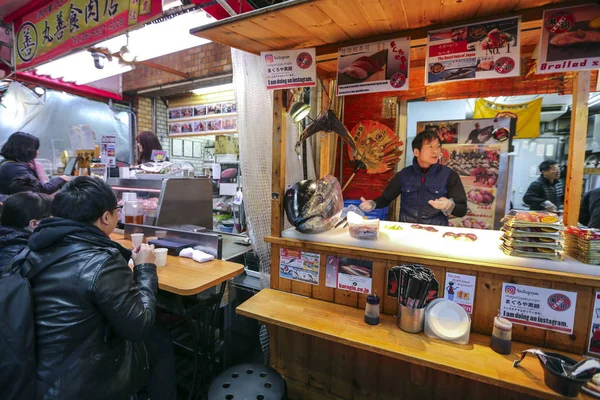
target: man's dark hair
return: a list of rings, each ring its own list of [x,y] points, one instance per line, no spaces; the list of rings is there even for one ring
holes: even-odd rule
[[[7,194],[11,195],[23,192],[32,192],[39,193],[41,190],[41,184],[39,180],[26,175],[22,175],[14,178],[9,185],[7,189]]]
[[[0,218],[1,225],[22,229],[27,228],[31,220],[40,220],[51,216],[53,198],[49,195],[40,193],[25,192],[11,195],[3,204],[2,214]]]
[[[80,222],[92,224],[102,216],[107,211],[111,212],[116,209],[118,202],[117,198],[111,187],[104,181],[98,178],[84,176],[73,179],[63,186],[62,190],[55,195],[52,207],[52,216],[58,217]]]
[[[553,165],[557,165],[558,163],[557,161],[553,160],[545,160],[539,165],[539,169],[540,173],[542,173],[549,170]]]
[[[23,132],[15,132],[9,137],[7,141],[2,147],[0,151],[0,155],[7,160],[27,163],[35,159],[37,155],[37,151],[40,146],[40,141],[36,136]]]
[[[434,140],[438,140],[441,144],[439,137],[435,131],[431,130],[424,130],[416,135],[412,142],[412,149],[414,150],[416,149],[421,150],[422,146]]]

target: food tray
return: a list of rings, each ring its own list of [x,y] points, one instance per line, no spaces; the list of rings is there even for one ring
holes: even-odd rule
[[[349,233],[351,237],[359,239],[377,239],[379,235],[379,231],[380,219],[363,219],[363,217],[351,211],[347,215]]]
[[[563,230],[564,228],[560,222],[560,219],[558,215],[550,212],[532,211],[521,211],[511,210],[501,221],[508,227],[523,227],[552,228],[558,230]]]
[[[555,241],[561,240],[562,237],[559,231],[550,232],[536,231],[531,231],[509,228],[503,228],[504,235],[508,237],[519,238],[538,238],[542,239],[557,240]]]
[[[541,242],[531,242],[512,239],[508,239],[502,238],[504,241],[504,245],[508,247],[515,248],[542,248],[549,249],[557,251],[564,251],[563,247],[560,243],[554,242],[547,243]]]
[[[498,247],[507,255],[530,258],[547,259],[555,261],[563,261],[563,260],[560,254],[556,252],[545,253],[526,251],[522,249],[517,249],[509,248],[503,244]]]

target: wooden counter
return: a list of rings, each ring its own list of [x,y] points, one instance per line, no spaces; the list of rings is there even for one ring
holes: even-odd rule
[[[159,289],[185,296],[194,295],[221,283],[238,275],[244,271],[244,265],[236,263],[220,260],[215,260],[204,263],[199,263],[191,259],[172,256],[167,256],[167,265],[163,267],[157,267],[157,271],[159,284]],[[127,248],[132,248],[131,241],[124,239],[123,235],[113,234],[110,238]]]

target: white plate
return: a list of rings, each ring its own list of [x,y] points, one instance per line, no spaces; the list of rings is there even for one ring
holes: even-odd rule
[[[429,324],[432,330],[441,338],[448,340],[456,340],[465,334],[467,329],[469,329],[469,317],[465,310],[460,305],[448,300],[435,303],[429,311]]]

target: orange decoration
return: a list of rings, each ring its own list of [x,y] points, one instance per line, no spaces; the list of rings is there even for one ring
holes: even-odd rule
[[[357,123],[349,133],[356,145],[357,153],[357,158],[363,162],[367,169],[367,173],[372,174],[382,173],[393,169],[398,162],[403,151],[404,143],[398,139],[393,129],[381,123],[371,120],[364,120]],[[350,161],[355,160],[352,151],[348,146]]]

